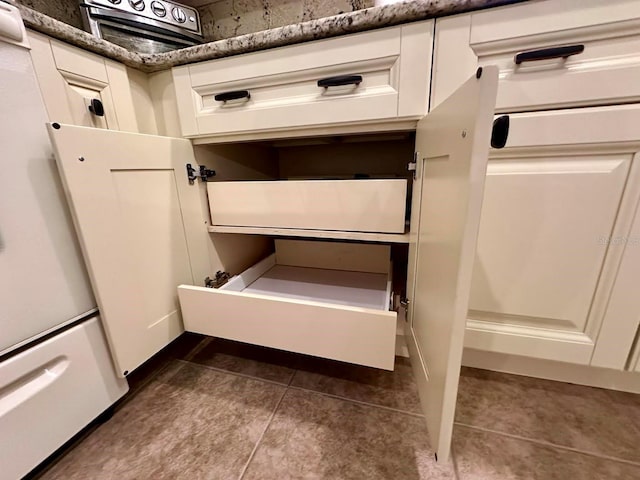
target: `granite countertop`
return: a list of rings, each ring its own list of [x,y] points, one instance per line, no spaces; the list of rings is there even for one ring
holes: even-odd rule
[[[95,37],[88,33],[10,0],[6,0],[20,9],[21,14],[26,26],[79,47],[118,61],[130,67],[146,72],[161,71],[175,66],[313,40],[384,27],[420,20],[485,8],[515,3],[525,0],[413,0],[371,8],[266,30],[159,54],[144,54],[133,52],[119,46]]]

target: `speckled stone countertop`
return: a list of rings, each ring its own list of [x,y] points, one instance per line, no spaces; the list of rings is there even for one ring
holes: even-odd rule
[[[351,12],[248,34],[160,54],[139,54],[95,37],[88,33],[9,0],[13,4],[19,8],[26,26],[79,47],[119,61],[128,66],[146,72],[160,71],[175,66],[292,44],[336,36],[441,16],[520,2],[525,0],[413,0]]]

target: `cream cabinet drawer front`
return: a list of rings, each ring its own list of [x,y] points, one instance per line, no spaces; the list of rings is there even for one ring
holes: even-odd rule
[[[473,14],[471,20],[470,46],[478,57],[480,65],[494,64],[500,66],[500,85],[498,91],[497,110],[503,112],[516,112],[567,107],[635,102],[640,100],[640,11],[637,1],[602,2],[593,0],[561,0],[518,5],[512,7]]]
[[[371,232],[403,233],[405,229],[405,217],[407,190],[407,180],[403,179],[357,180],[311,180],[211,182],[207,183],[212,225],[229,226],[266,227]]]
[[[378,267],[363,269],[369,271],[337,270],[337,261],[327,261],[327,268],[300,266],[300,260],[304,260],[304,242],[278,240],[276,244],[276,252],[229,281],[219,289],[182,285],[177,288],[185,327],[187,331],[295,352],[389,370],[394,367],[397,313],[389,310],[391,294],[391,269],[381,274]],[[357,269],[356,257],[373,259],[381,248],[388,256],[389,250],[387,246],[326,244],[312,245],[308,252],[309,257],[341,249],[360,248],[359,252],[348,256],[342,264]],[[286,245],[291,245],[291,250],[285,251]],[[379,263],[374,259],[370,266]]]
[[[332,126],[342,123],[366,122],[410,116],[417,118],[426,113],[432,36],[432,21],[410,26],[396,27],[242,55],[173,69],[174,80],[182,129],[185,136],[215,136],[260,131],[275,131],[285,129],[303,129],[315,126]],[[226,101],[224,94],[240,97]],[[324,80],[328,83],[327,87],[318,84]],[[400,59],[406,57],[406,66]]]

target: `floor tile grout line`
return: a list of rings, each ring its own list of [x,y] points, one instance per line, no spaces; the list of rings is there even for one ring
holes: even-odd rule
[[[241,377],[293,389],[326,396],[337,399],[362,405],[394,412],[416,417],[420,418],[424,418],[425,415],[417,413],[377,404],[362,401],[325,392],[310,389],[303,387],[291,385],[292,382],[295,376],[295,371],[292,375],[287,383],[270,380],[259,377],[238,372],[235,372],[208,365],[188,361],[176,358],[177,361],[218,372]]]
[[[340,400],[361,405],[393,412],[411,416],[419,418],[425,418],[424,415],[416,413],[398,409],[382,405],[374,404],[341,396],[325,392],[314,390],[309,389],[302,387],[291,385],[287,388],[302,391],[315,394],[321,395]]]
[[[279,408],[289,388],[285,388],[280,398],[272,412],[263,430],[247,460],[239,476],[238,475],[238,480],[242,480],[246,473],[250,464],[254,457],[259,447]]]
[[[512,434],[507,432],[503,432],[483,427],[479,427],[459,422],[455,422],[455,425],[488,433],[499,435],[548,447],[572,452],[592,457],[615,462],[627,464],[633,466],[640,467],[640,462],[637,462],[621,458],[593,452],[585,451],[576,448],[541,440],[521,436],[516,434]]]

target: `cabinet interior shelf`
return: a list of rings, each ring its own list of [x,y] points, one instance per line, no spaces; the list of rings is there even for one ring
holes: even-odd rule
[[[266,235],[288,237],[329,238],[329,239],[352,240],[387,243],[409,243],[409,233],[407,232],[401,234],[389,233],[354,232],[342,231],[305,229],[283,228],[259,227],[235,226],[223,226],[215,225],[208,228],[209,233],[230,233],[256,235]]]

